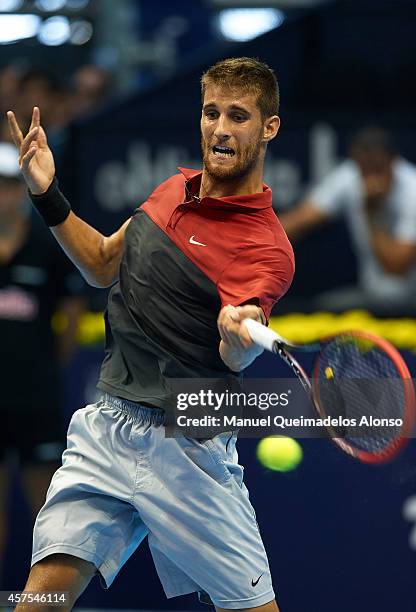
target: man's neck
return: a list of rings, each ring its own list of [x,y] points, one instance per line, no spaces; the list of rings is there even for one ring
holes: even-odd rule
[[[199,196],[201,199],[206,196],[217,198],[242,195],[248,195],[263,192],[263,179],[262,172],[251,173],[247,178],[241,179],[221,181],[211,176],[204,168],[202,174]]]

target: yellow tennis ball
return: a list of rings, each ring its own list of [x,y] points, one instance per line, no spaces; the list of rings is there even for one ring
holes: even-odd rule
[[[256,454],[259,461],[263,466],[271,470],[285,472],[295,469],[299,464],[303,457],[302,449],[299,443],[293,438],[281,436],[272,436],[261,439],[257,447]]]
[[[327,379],[333,379],[334,377],[334,373],[331,367],[327,366],[329,367],[326,367],[324,372]]]

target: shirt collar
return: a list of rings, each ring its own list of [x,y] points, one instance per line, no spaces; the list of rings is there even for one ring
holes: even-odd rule
[[[263,192],[251,194],[230,196],[219,198],[215,198],[207,196],[201,199],[201,205],[205,204],[212,206],[226,208],[263,209],[268,208],[272,206],[272,192],[269,186],[263,183]],[[202,175],[202,170],[190,169],[179,167],[179,170],[186,180],[185,185],[186,193],[199,193],[199,188]]]

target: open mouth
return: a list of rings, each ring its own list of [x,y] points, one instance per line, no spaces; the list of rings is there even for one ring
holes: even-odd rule
[[[232,157],[235,155],[235,151],[232,148],[223,146],[214,146],[213,145],[212,150],[215,155],[228,157]]]

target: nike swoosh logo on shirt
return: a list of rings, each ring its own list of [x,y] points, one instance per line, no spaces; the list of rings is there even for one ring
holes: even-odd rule
[[[189,240],[189,243],[192,244],[201,246],[205,246],[206,247],[207,245],[202,243],[195,240],[194,241],[195,235],[192,235]]]
[[[254,588],[258,583],[263,574],[261,574],[257,579],[256,581],[252,580],[251,583]]]

